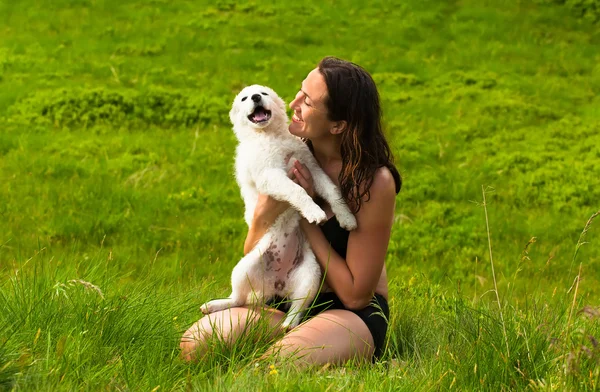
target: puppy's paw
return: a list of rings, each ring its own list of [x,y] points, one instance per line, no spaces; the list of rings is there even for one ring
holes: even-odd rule
[[[234,307],[243,305],[243,301],[236,301],[230,298],[226,298],[222,299],[217,299],[209,301],[200,306],[200,310],[204,315],[209,314]]]
[[[301,213],[310,223],[315,223],[319,224],[325,222],[327,219],[326,213],[319,207],[315,205],[313,205],[315,206],[308,209],[304,209]]]
[[[354,230],[357,226],[357,222],[355,217],[343,201],[337,201],[331,205],[333,211],[341,227],[347,230]]]
[[[200,311],[205,315],[209,314],[211,313],[210,308],[210,303],[209,302],[202,304],[200,307]]]
[[[342,214],[336,215],[336,219],[337,219],[341,227],[349,231],[356,229],[357,225],[356,217],[352,214],[347,212]]]
[[[207,315],[224,309],[228,307],[228,305],[224,302],[227,300],[212,300],[207,302],[200,306],[200,310],[203,314]]]

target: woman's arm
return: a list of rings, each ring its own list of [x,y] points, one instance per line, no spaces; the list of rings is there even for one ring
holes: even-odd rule
[[[273,224],[279,215],[290,207],[288,203],[286,202],[279,201],[267,195],[259,194],[253,217],[244,245],[244,255],[248,254],[255,246]]]
[[[256,245],[274,223],[278,216],[289,208],[291,207],[287,202],[279,201],[267,195],[259,194],[253,216],[246,239],[244,243],[244,255],[248,254]],[[294,178],[293,172],[294,167],[292,167],[288,173],[289,178]]]
[[[347,254],[345,260],[333,250],[318,226],[309,223],[303,219],[301,225],[309,241],[319,263],[326,273],[326,282],[334,291],[348,309],[356,310],[366,307],[370,302],[382,272],[392,227],[395,207],[395,185],[393,177],[387,168],[381,168],[376,172],[375,177],[370,189],[370,200],[363,202],[360,210],[356,216],[358,224],[358,228],[350,233],[348,241]]]

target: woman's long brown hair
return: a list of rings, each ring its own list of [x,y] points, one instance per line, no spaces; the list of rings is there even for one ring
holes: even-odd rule
[[[341,148],[342,168],[338,178],[342,194],[355,214],[359,211],[363,201],[368,201],[370,197],[370,188],[373,182],[375,173],[380,167],[387,167],[393,175],[397,194],[400,190],[402,183],[401,177],[393,162],[393,156],[383,133],[381,122],[381,112],[379,95],[375,83],[369,73],[361,67],[353,63],[333,57],[324,57],[317,67],[324,78],[329,92],[325,103],[328,110],[328,116],[330,121],[346,121],[347,127],[341,135],[342,139]]]

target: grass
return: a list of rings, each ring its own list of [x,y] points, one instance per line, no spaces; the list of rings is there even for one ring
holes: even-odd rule
[[[596,220],[600,197],[600,66],[597,1],[376,1],[366,4],[350,1],[311,3],[203,1],[0,0],[0,307],[0,390],[224,390],[239,389],[284,390],[371,389],[390,390],[473,389],[597,390],[600,375],[599,284],[600,243]],[[230,271],[241,256],[244,236],[243,205],[232,172],[235,139],[227,119],[230,102],[242,86],[253,83],[268,84],[289,101],[307,74],[325,54],[356,61],[372,73],[380,89],[386,130],[405,184],[397,200],[396,218],[386,262],[390,283],[391,313],[389,342],[382,362],[369,366],[353,364],[299,372],[289,367],[254,362],[269,345],[264,326],[255,329],[233,348],[215,341],[211,356],[194,366],[180,362],[177,346],[182,332],[200,316],[199,304],[228,292]]]

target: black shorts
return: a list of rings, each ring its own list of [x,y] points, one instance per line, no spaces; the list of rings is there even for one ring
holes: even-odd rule
[[[375,294],[368,306],[359,310],[350,310],[345,307],[342,302],[336,294],[332,292],[326,292],[318,295],[313,302],[308,311],[303,318],[303,322],[327,310],[338,309],[351,311],[361,318],[368,328],[373,338],[375,348],[373,361],[379,359],[383,353],[388,326],[389,314],[389,308],[387,300],[381,294]],[[268,305],[285,312],[289,304],[280,298],[275,298],[268,302]]]

